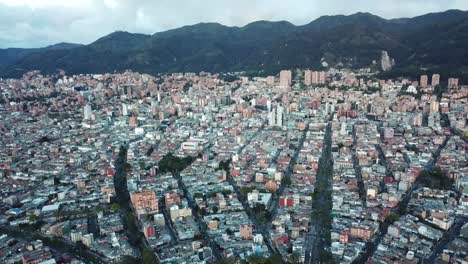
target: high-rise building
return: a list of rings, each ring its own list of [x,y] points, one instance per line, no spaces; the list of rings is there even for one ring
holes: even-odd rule
[[[274,126],[281,127],[283,126],[283,124],[284,108],[281,106],[276,106],[269,114],[269,126],[276,127]]]
[[[439,85],[440,83],[440,75],[438,74],[433,74],[432,77],[431,85],[434,86]]]
[[[307,70],[305,73],[304,78],[304,82],[306,85],[317,84],[325,84],[326,82],[326,73],[323,71],[313,71]]]
[[[284,70],[280,72],[280,86],[283,87],[290,87],[292,83],[292,72],[289,70]]]
[[[304,84],[309,86],[310,85],[312,84],[312,71],[310,70],[306,70],[304,74]]]
[[[388,55],[387,51],[382,51],[381,54],[381,67],[383,71],[387,71],[391,70],[395,63],[395,61]]]
[[[347,126],[346,122],[342,122],[341,125],[340,134],[344,136],[347,135],[347,129],[346,131]]]
[[[448,81],[448,87],[451,88],[457,88],[459,84],[459,79],[457,78],[449,78]]]
[[[439,112],[439,102],[436,100],[432,100],[430,103],[430,113],[434,113]]]
[[[322,71],[318,73],[318,83],[321,84],[325,84],[326,80],[325,72],[323,71]]]
[[[128,116],[128,108],[127,104],[123,103],[122,106],[122,115],[124,116]]]
[[[278,106],[276,109],[276,125],[280,127],[284,126],[283,125],[284,108],[282,106]]]
[[[312,84],[318,84],[319,78],[319,73],[317,71],[313,71],[315,72],[312,72]]]
[[[426,75],[421,75],[420,78],[420,87],[424,88],[428,86],[428,76]]]
[[[92,110],[91,105],[87,104],[84,107],[84,120],[90,120],[92,117]]]

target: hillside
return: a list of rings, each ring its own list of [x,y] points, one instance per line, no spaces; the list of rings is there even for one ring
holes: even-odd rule
[[[243,27],[229,27],[214,23],[203,23],[149,35],[115,32],[88,45],[38,49],[12,49],[0,50],[0,77],[19,77],[26,71],[39,69],[45,73],[54,73],[58,69],[63,69],[70,73],[92,73],[121,71],[127,69],[149,73],[191,71],[189,72],[208,71],[218,72],[227,71],[260,71],[266,73],[276,72],[281,69],[297,67],[319,67],[322,58],[331,65],[341,64],[353,67],[369,66],[374,61],[379,61],[381,50],[387,50],[390,56],[396,60],[397,65],[395,70],[385,75],[400,74],[414,75],[422,68],[435,71],[441,71],[445,74],[467,74],[468,60],[468,11],[451,10],[441,13],[434,13],[412,18],[387,20],[368,13],[359,13],[348,16],[327,16],[321,17],[305,25],[297,26],[285,21],[274,22],[262,21],[253,22]]]

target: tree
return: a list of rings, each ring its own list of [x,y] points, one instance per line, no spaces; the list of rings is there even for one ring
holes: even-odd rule
[[[31,213],[29,216],[29,222],[31,223],[35,223],[36,222],[38,218],[35,214]]]
[[[216,264],[235,264],[240,263],[233,257],[229,257],[231,258],[228,258],[220,260],[217,260],[213,263]]]
[[[146,153],[147,156],[150,156],[154,151],[154,150],[153,146],[151,146]]]
[[[253,264],[265,264],[267,263],[267,259],[257,255],[251,255],[248,259],[248,263]]]
[[[280,254],[276,253],[272,254],[268,259],[268,263],[274,264],[275,263],[280,263],[282,262],[282,258]]]
[[[282,177],[281,183],[286,186],[292,185],[291,184],[291,179],[288,177],[284,177],[283,179]]]
[[[398,220],[400,216],[396,213],[391,213],[387,216],[386,221],[387,221],[391,224]]]
[[[145,264],[152,264],[159,263],[156,256],[151,248],[147,247],[146,246],[143,250],[142,255],[142,262]]]
[[[126,255],[122,257],[120,262],[118,263],[123,264],[131,264],[140,263],[141,261],[142,260],[131,256],[129,256]]]
[[[187,82],[184,84],[183,91],[184,89],[184,93],[187,93],[191,87],[192,85],[192,83],[191,82]]]
[[[120,205],[117,203],[113,203],[111,206],[111,210],[114,212],[116,212],[120,210]]]
[[[292,264],[298,264],[302,263],[301,258],[301,256],[297,253],[292,253],[288,258],[288,262]]]

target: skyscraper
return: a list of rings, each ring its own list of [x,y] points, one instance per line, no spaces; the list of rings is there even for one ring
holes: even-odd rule
[[[431,85],[434,86],[439,85],[440,83],[440,75],[438,74],[433,74],[432,77]]]
[[[342,122],[341,125],[340,134],[344,136],[348,135],[347,134],[347,129],[346,131],[347,126],[346,122]]]
[[[283,121],[284,109],[282,106],[278,106],[276,109],[276,125],[280,127],[284,126],[283,125]]]
[[[292,72],[289,70],[284,70],[280,72],[280,86],[283,87],[287,87],[291,86],[292,82]]]
[[[436,100],[431,100],[430,105],[430,112],[433,113],[439,112],[439,102]]]
[[[318,83],[321,84],[325,84],[326,79],[325,74],[325,73],[326,72],[322,71],[318,73]]]
[[[123,103],[122,106],[122,115],[124,116],[128,116],[128,108],[127,104]]]
[[[88,120],[92,119],[92,110],[91,105],[87,104],[84,107],[84,120]]]
[[[276,127],[282,127],[283,125],[284,107],[280,106],[276,106],[269,114],[269,126]]]
[[[309,86],[310,85],[312,84],[312,71],[310,70],[306,70],[304,74],[304,84]]]
[[[381,67],[383,71],[387,71],[391,70],[395,63],[393,59],[388,55],[387,51],[382,51],[381,54]]]
[[[457,78],[449,78],[448,81],[448,87],[451,88],[457,88],[459,84],[459,79]]]
[[[426,75],[421,75],[420,78],[420,87],[425,88],[428,86],[428,76]]]

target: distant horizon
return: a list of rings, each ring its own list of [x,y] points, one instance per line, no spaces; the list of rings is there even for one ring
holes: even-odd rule
[[[1,49],[40,49],[62,44],[66,44],[86,46],[91,44],[99,39],[118,32],[140,35],[151,36],[156,34],[179,29],[184,27],[188,27],[203,24],[218,24],[225,27],[232,28],[242,28],[254,23],[260,22],[275,23],[282,22],[286,22],[298,27],[304,26],[309,24],[320,18],[325,17],[330,17],[343,16],[347,17],[359,14],[367,14],[379,17],[388,21],[404,19],[410,19],[427,15],[432,14],[443,13],[453,11],[468,12],[468,10],[454,9],[448,9],[443,11],[427,13],[411,17],[405,17],[387,18],[368,12],[361,12],[361,11],[347,15],[343,14],[329,15],[323,15],[312,20],[304,24],[296,24],[290,21],[286,20],[255,20],[239,26],[233,25],[226,25],[219,22],[214,22],[210,21],[184,25],[179,27],[167,29],[162,31],[158,31],[153,33],[133,32],[125,30],[116,30],[103,35],[92,41],[88,43],[79,43],[63,41],[49,44],[49,45],[37,47],[28,47],[24,48],[18,47],[14,47],[0,48]]]
[[[136,1],[124,0],[83,0],[79,1],[49,0],[0,0],[0,45],[0,49],[13,48],[38,48],[45,47],[59,43],[73,43],[87,45],[104,36],[113,32],[122,31],[137,34],[151,35],[189,25],[195,25],[201,23],[216,23],[229,27],[241,27],[257,21],[267,21],[271,22],[286,21],[296,26],[305,25],[323,16],[335,16],[342,15],[347,16],[358,13],[369,13],[387,20],[410,18],[432,13],[439,13],[453,10],[468,11],[468,1],[458,0],[449,0],[442,3],[437,0],[396,0],[389,3],[375,3],[368,0],[356,0],[351,5],[341,0],[331,0],[321,4],[319,0],[294,0],[290,1],[264,0],[249,1],[245,0],[220,2],[213,0],[208,0],[201,3],[192,0],[154,1],[140,0]]]

